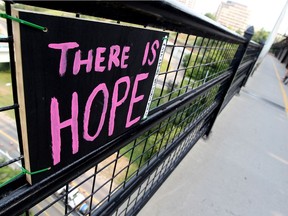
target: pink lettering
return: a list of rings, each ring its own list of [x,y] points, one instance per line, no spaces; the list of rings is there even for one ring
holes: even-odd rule
[[[61,50],[61,54],[59,68],[59,74],[61,77],[65,74],[67,66],[67,54],[68,50],[73,49],[79,47],[79,44],[75,42],[67,42],[65,43],[54,43],[48,44],[48,47],[54,49],[59,49]]]
[[[149,50],[150,42],[147,42],[145,49],[143,58],[142,62],[142,66],[144,66],[147,61],[148,55]]]
[[[152,45],[151,48],[152,56],[153,54],[152,60],[148,59],[148,64],[151,66],[154,62],[156,59],[156,51],[160,46],[160,45],[158,40],[155,40]]]
[[[98,47],[96,50],[95,65],[95,72],[102,72],[104,71],[106,67],[104,66],[99,65],[103,62],[104,62],[105,59],[106,58],[101,55],[104,53],[105,53],[106,49],[105,47]]]
[[[109,93],[107,87],[105,83],[101,83],[96,87],[90,95],[86,103],[84,115],[84,129],[83,138],[88,141],[92,141],[96,139],[99,135],[103,127],[105,120],[106,112],[107,112]],[[96,133],[92,136],[90,136],[88,131],[89,125],[90,114],[92,103],[94,100],[94,99],[99,92],[100,91],[102,91],[104,96],[104,103],[100,120]]]
[[[88,54],[88,58],[85,60],[81,60],[81,50],[78,50],[75,55],[74,60],[73,70],[73,74],[76,75],[78,74],[80,70],[80,66],[82,65],[86,65],[86,71],[87,73],[91,71],[92,67],[93,55],[93,51],[91,50],[93,49],[89,50]]]
[[[128,128],[139,121],[140,120],[140,116],[136,117],[135,119],[131,120],[132,113],[134,104],[144,99],[144,95],[140,95],[136,97],[138,87],[138,83],[139,81],[147,79],[148,75],[148,73],[141,73],[143,74],[138,74],[135,79],[134,85],[133,86],[131,98],[128,112],[126,122],[126,128]]]
[[[121,60],[121,68],[124,69],[122,68],[127,68],[128,66],[127,62],[125,65],[125,61],[129,58],[128,52],[129,54],[130,48],[129,46],[124,46],[122,53]]]
[[[51,99],[50,110],[51,129],[52,141],[52,149],[53,165],[57,165],[60,161],[61,149],[61,129],[71,126],[72,140],[72,153],[74,154],[78,152],[79,147],[78,126],[78,95],[75,91],[72,95],[71,118],[61,123],[60,121],[59,108],[58,100],[54,97]]]
[[[108,65],[108,70],[110,71],[112,67],[112,63],[115,63],[113,64],[117,67],[119,67],[120,63],[119,58],[120,50],[120,46],[118,45],[114,45],[110,47],[110,51]]]
[[[112,135],[114,131],[114,127],[116,111],[117,107],[118,107],[124,103],[124,102],[127,98],[130,87],[130,80],[128,76],[126,76],[117,80],[114,86],[114,88],[112,98],[112,104],[110,112],[109,127],[108,135],[110,136]],[[120,99],[118,99],[119,85],[124,82],[126,83],[126,87],[124,96]]]
[[[114,132],[115,123],[117,119],[116,115],[117,109],[121,107],[127,100],[130,95],[131,80],[129,76],[125,76],[120,78],[115,82],[111,99],[109,96],[109,91],[105,83],[101,83],[95,87],[87,99],[84,112],[83,121],[83,139],[87,141],[94,141],[99,136],[104,127],[108,127],[108,136],[112,136]],[[61,140],[61,130],[68,127],[71,127],[72,141],[72,154],[76,154],[79,150],[78,116],[78,93],[73,91],[71,103],[71,118],[61,122],[60,118],[58,101],[54,96],[51,100],[50,109],[51,133],[52,141],[52,154],[53,164],[56,165],[61,161]],[[140,120],[141,116],[133,115],[133,110],[135,111],[136,107],[134,105],[144,99],[144,94],[137,95],[139,84],[139,82],[148,79],[149,73],[142,73],[137,75],[136,76],[131,93],[131,97],[126,118],[125,128],[129,128]],[[89,131],[89,125],[91,123],[91,110],[94,103],[103,104],[102,111],[101,108],[95,107],[94,110],[97,109],[97,114],[99,108],[99,124],[95,123],[97,128],[93,132]],[[103,100],[98,101],[99,93],[103,94]],[[110,112],[109,121],[105,121],[107,112]],[[111,102],[111,110],[107,109]],[[104,126],[105,122],[110,123],[106,126]],[[126,114],[121,112],[121,116]],[[120,115],[120,110],[118,112]]]

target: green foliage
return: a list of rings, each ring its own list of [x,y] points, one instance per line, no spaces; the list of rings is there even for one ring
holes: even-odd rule
[[[149,131],[145,133],[141,136],[121,149],[120,153],[125,155],[130,162],[130,164],[126,181],[136,174],[137,170],[144,166],[154,155],[158,153],[172,143],[172,141],[182,133],[184,128],[190,123],[200,116],[199,115],[213,103],[214,98],[217,94],[219,89],[219,84],[209,91],[209,97],[205,96],[201,96],[188,106],[182,111],[171,117],[165,120],[159,125],[156,126]]]
[[[237,32],[236,33],[240,34],[238,35],[243,35],[243,32],[239,29],[235,31]]]
[[[270,32],[267,31],[263,28],[261,28],[261,29],[255,32],[252,38],[252,40],[258,43],[265,43],[265,42],[267,39],[270,33]]]
[[[216,16],[214,14],[210,13],[206,13],[205,16],[215,21],[216,21]]]
[[[185,75],[189,78],[191,78],[196,81],[207,79],[204,81],[208,81],[211,78],[213,78],[213,75],[226,69],[228,69],[230,62],[233,57],[235,53],[235,50],[234,52],[228,51],[229,45],[227,44],[220,49],[216,48],[216,49],[205,49],[201,47],[198,53],[199,54],[194,53],[185,55],[182,62],[182,65],[187,68]],[[212,46],[207,43],[206,47],[207,46]]]
[[[0,11],[3,12],[5,11],[5,6],[3,1],[0,1]]]
[[[30,210],[29,212],[29,216],[33,216],[34,215]],[[25,213],[23,213],[19,216],[27,216],[27,214]]]
[[[163,72],[168,70],[170,69],[166,67],[168,67],[168,61],[165,59],[163,59],[161,65],[160,71]]]
[[[0,107],[8,106],[13,104],[12,88],[11,81],[11,75],[10,70],[8,70],[4,64],[1,64],[0,69]],[[9,116],[9,117],[14,118],[14,110],[11,110],[3,112]]]
[[[186,56],[185,54],[182,60],[182,66],[186,68],[187,66],[188,68],[189,60],[191,57],[190,58],[191,55],[190,54],[186,54]]]
[[[0,168],[0,184],[1,184],[11,179],[17,175],[22,171],[20,170],[12,169],[12,168],[8,166],[3,166],[5,167]],[[0,158],[0,163],[2,163],[6,161],[2,158]]]
[[[130,162],[127,177],[122,181],[126,181],[136,174],[138,170],[146,164],[157,154],[172,143],[174,139],[178,137],[188,125],[201,115],[207,108],[211,106],[219,91],[219,84],[208,91],[207,95],[200,96],[192,103],[183,110],[163,121],[158,125],[148,131],[138,138],[121,149],[120,153],[125,155]],[[193,44],[196,44],[191,53],[183,56],[182,65],[186,70],[181,83],[171,83],[168,82],[165,89],[155,88],[153,99],[150,109],[152,109],[173,99],[186,92],[188,88],[191,88],[191,82],[199,81],[193,87],[200,85],[205,81],[212,79],[221,72],[226,71],[229,67],[237,49],[237,45],[233,45],[228,43],[224,44],[216,41],[205,38],[197,37],[196,41],[192,41]],[[166,71],[168,65],[167,61],[163,61],[162,64],[161,71]],[[207,76],[209,70],[209,76]]]
[[[198,37],[195,44],[198,46],[205,47],[208,45],[209,41],[209,39],[200,37]],[[211,40],[210,41],[211,43]]]

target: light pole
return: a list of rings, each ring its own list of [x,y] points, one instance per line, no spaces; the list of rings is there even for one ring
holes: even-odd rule
[[[288,0],[287,0],[276,22],[272,31],[269,35],[264,45],[257,61],[253,69],[253,73],[254,71],[262,61],[263,59],[269,51],[274,41],[277,34],[279,28],[285,16],[286,11],[288,7]],[[253,74],[252,72],[251,77]]]

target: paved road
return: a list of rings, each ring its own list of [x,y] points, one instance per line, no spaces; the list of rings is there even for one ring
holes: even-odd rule
[[[288,122],[288,97],[288,86],[283,86],[279,81],[279,77],[283,77],[286,68],[271,56],[267,56],[242,91],[239,96],[235,96],[220,115],[213,128],[211,137],[207,141],[200,140],[142,210],[138,216],[172,216],[176,215],[189,216],[288,216],[288,210]]]
[[[64,205],[61,201],[54,204],[54,205],[47,209],[42,213],[39,215],[44,216],[53,216],[64,215],[65,213],[65,209]],[[44,207],[45,207],[52,203],[55,199],[54,195],[47,197],[46,199],[39,203],[30,210],[33,214],[37,213],[44,209]]]
[[[0,113],[0,120],[1,118],[0,125],[0,156],[4,157],[6,160],[10,160],[16,158],[20,156],[17,135],[16,126],[14,121],[9,117],[2,113]],[[18,162],[11,165],[14,168],[21,167],[20,163],[22,162]]]

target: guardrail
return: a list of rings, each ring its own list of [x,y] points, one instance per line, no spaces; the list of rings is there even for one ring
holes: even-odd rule
[[[288,42],[287,38],[284,39],[278,42],[273,44],[271,48],[271,51],[275,56],[276,57],[280,60],[280,62],[285,64],[286,66],[288,63]]]
[[[135,26],[142,29],[154,29],[169,33],[169,38],[154,92],[148,116],[132,129],[124,132],[102,147],[35,184],[29,185],[22,174],[12,178],[7,184],[1,187],[0,215],[15,215],[23,213],[37,215],[47,214],[56,215],[67,215],[82,211],[86,215],[135,215],[145,204],[161,185],[199,139],[204,136],[208,136],[217,117],[234,95],[238,93],[245,84],[251,73],[262,47],[255,43],[250,41],[253,34],[253,28],[249,28],[243,37],[202,16],[192,13],[174,1],[122,2],[103,2],[99,1],[75,2],[64,3],[60,5],[55,2],[32,2],[14,1],[16,7],[32,9],[42,12],[62,15],[68,12],[70,16],[112,23],[121,26]],[[0,41],[9,43],[10,48],[11,76],[13,103],[2,105],[1,112],[15,110],[16,127],[11,126],[12,130],[18,131],[17,135],[10,135],[3,131],[0,136],[7,138],[12,137],[17,143],[10,144],[19,148],[19,152],[12,159],[2,163],[0,167],[8,167],[12,164],[21,162],[23,167],[26,159],[23,153],[21,129],[18,100],[13,41],[12,20],[7,20],[8,33],[9,37]],[[76,189],[86,198],[71,208],[68,199],[68,194],[72,194]],[[6,14],[11,15],[11,2],[6,0]],[[66,191],[59,193],[55,192],[64,186]],[[85,211],[79,207],[86,203],[88,207]]]

